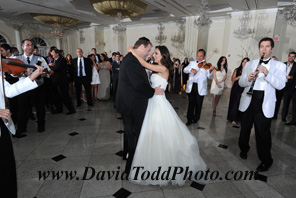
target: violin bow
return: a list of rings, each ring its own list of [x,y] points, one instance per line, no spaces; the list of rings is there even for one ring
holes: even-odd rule
[[[213,51],[213,52],[210,56],[206,61],[206,62],[210,60],[215,53],[219,53],[219,49],[217,48],[216,47]]]

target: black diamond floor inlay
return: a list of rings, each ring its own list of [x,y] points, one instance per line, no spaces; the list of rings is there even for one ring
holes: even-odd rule
[[[203,190],[205,186],[205,185],[197,183],[198,182],[192,182],[190,186],[198,190],[203,191]]]
[[[206,128],[202,127],[197,127],[197,129],[204,130]]]
[[[232,125],[234,126],[231,127],[236,128],[241,128],[238,126]]]
[[[115,197],[118,198],[127,198],[130,194],[131,196],[131,192],[123,188],[120,189],[112,195]]]
[[[257,180],[264,181],[262,182],[267,182],[267,176],[259,174],[260,173],[256,172],[255,175],[254,179]]]
[[[76,132],[71,132],[73,133],[69,133],[68,135],[73,136],[80,134]]]
[[[122,151],[118,151],[120,152],[115,153],[115,155],[122,157],[123,157],[124,152]]]
[[[80,118],[82,119],[78,119],[81,121],[87,120],[84,118]]]
[[[58,155],[52,158],[51,159],[57,162],[66,158],[66,156],[59,154],[61,155]]]
[[[123,130],[119,130],[118,129],[117,133],[121,134],[125,132]]]
[[[229,148],[228,147],[227,145],[219,144],[218,147],[225,149]]]

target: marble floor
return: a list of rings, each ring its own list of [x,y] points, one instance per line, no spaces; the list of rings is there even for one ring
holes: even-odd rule
[[[143,186],[135,185],[125,180],[113,178],[102,180],[99,171],[116,171],[121,174],[126,162],[119,156],[122,149],[123,136],[122,132],[123,126],[120,116],[113,108],[113,101],[100,101],[95,103],[95,106],[88,109],[86,103],[77,109],[77,113],[72,115],[59,114],[55,115],[47,113],[46,118],[46,132],[37,134],[37,127],[35,121],[29,121],[27,136],[20,138],[12,138],[17,166],[18,192],[20,198],[79,198],[117,197],[142,198],[165,198],[228,197],[295,197],[296,191],[296,126],[286,126],[280,119],[272,121],[272,152],[274,163],[268,172],[261,173],[257,180],[219,180],[210,180],[208,184],[203,188],[188,180],[185,185],[180,187],[170,186],[163,187],[155,186]],[[260,162],[256,154],[254,131],[250,141],[251,148],[248,154],[248,159],[244,160],[240,158],[237,144],[240,130],[238,124],[236,129],[226,120],[230,89],[226,89],[223,94],[217,110],[217,115],[213,118],[211,106],[211,94],[207,95],[204,100],[201,121],[188,127],[198,141],[201,155],[212,172],[216,170],[223,177],[230,171],[254,171]],[[181,95],[167,94],[169,100],[182,120],[186,122],[187,99],[185,93]],[[75,179],[69,179],[71,175],[66,179],[66,171],[76,173]],[[64,174],[59,180],[51,174],[56,173]],[[39,178],[42,174],[49,177]],[[84,176],[84,180],[80,179]]]

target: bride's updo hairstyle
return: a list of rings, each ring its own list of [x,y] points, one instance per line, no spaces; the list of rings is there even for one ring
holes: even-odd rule
[[[160,61],[162,65],[168,68],[170,74],[174,73],[173,72],[173,62],[171,60],[169,51],[166,46],[156,46],[155,48],[159,50],[162,57],[162,59]]]

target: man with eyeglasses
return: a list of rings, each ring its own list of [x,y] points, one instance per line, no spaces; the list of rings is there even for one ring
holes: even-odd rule
[[[19,97],[18,102],[18,117],[17,126],[16,137],[19,137],[23,133],[27,131],[27,124],[29,117],[31,100],[35,107],[37,116],[38,132],[45,132],[45,95],[44,82],[43,78],[39,78],[41,79],[36,80],[38,87],[31,91],[22,94],[17,97]],[[45,60],[41,57],[33,54],[34,48],[32,41],[28,39],[24,39],[22,42],[22,50],[25,52],[15,58],[22,60],[25,64],[32,65],[38,64],[46,68],[50,71],[50,69]],[[32,73],[32,69],[27,69],[28,74]]]

